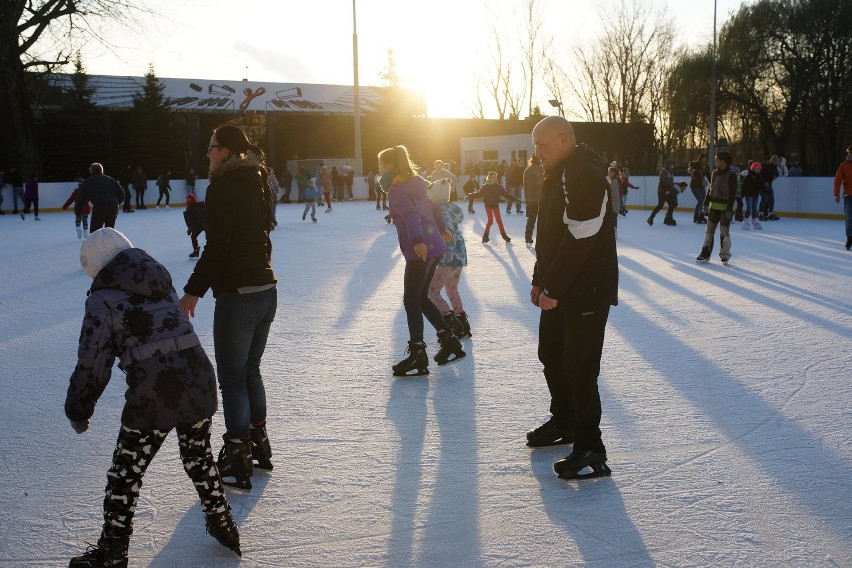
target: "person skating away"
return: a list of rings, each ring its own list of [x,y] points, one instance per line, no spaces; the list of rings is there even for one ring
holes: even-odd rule
[[[619,169],[620,191],[621,201],[619,214],[622,216],[626,216],[627,212],[626,206],[628,199],[628,193],[629,189],[639,189],[639,186],[633,185],[629,179],[629,169],[625,166],[621,166]]]
[[[136,209],[146,209],[146,205],[144,203],[144,195],[147,188],[147,176],[143,171],[141,166],[137,166],[132,179],[132,183],[135,193],[135,197]]]
[[[463,187],[463,191],[468,204],[468,213],[475,214],[475,211],[473,207],[473,200],[467,200],[467,196],[479,190],[479,183],[476,174],[471,174],[468,179],[465,183]]]
[[[534,155],[530,158],[528,167],[524,170],[523,177],[523,189],[526,202],[526,214],[527,218],[525,230],[525,241],[528,246],[533,245],[533,232],[538,214],[538,207],[543,179],[543,173],[538,156]]]
[[[666,204],[668,207],[664,220],[664,225],[674,226],[677,224],[673,217],[673,213],[677,205],[677,197],[678,191],[675,186],[671,170],[674,165],[674,160],[667,159],[659,174],[658,189],[657,188],[658,203],[647,220],[649,226],[653,225],[653,222],[656,215]]]
[[[495,218],[501,235],[505,242],[510,243],[511,239],[506,233],[502,221],[499,204],[501,196],[509,201],[513,201],[517,199],[514,195],[510,193],[497,182],[498,176],[497,171],[489,171],[486,177],[486,182],[479,190],[468,195],[467,198],[470,201],[481,196],[485,207],[487,216],[487,221],[484,233],[481,242],[486,243],[490,241],[489,232]]]
[[[186,209],[183,214],[187,229],[187,235],[190,235],[193,250],[189,255],[190,258],[198,258],[200,255],[200,249],[198,239],[199,235],[204,231],[204,222],[206,210],[204,201],[199,201],[194,193],[186,195]]]
[[[326,165],[320,166],[319,174],[315,182],[320,189],[325,200],[327,207],[325,211],[327,213],[332,212],[332,201],[331,196],[333,189],[332,178]]]
[[[80,215],[75,215],[75,226],[78,239],[86,238],[88,234],[89,225],[88,221],[91,208],[88,201],[82,207]],[[68,200],[63,204],[62,209],[65,210],[72,204],[77,202],[76,201],[80,191],[80,187],[84,181],[83,178],[78,178],[78,185],[72,193]]]
[[[75,207],[75,215],[80,217],[83,206],[91,201],[92,213],[90,228],[92,233],[103,227],[110,227],[114,229],[119,206],[124,200],[124,191],[120,184],[113,178],[104,174],[103,166],[96,162],[90,165],[90,176],[81,184]]]
[[[751,164],[748,170],[741,175],[742,181],[741,192],[744,203],[744,216],[741,228],[745,230],[755,229],[760,230],[762,226],[758,219],[758,210],[760,194],[762,183],[761,171],[762,165],[758,160]]]
[[[451,239],[445,239],[447,251],[440,259],[429,289],[429,298],[442,314],[446,323],[450,325],[457,338],[472,337],[470,325],[459,291],[459,284],[463,268],[467,265],[466,247],[460,226],[464,218],[464,214],[460,207],[450,201],[452,197],[452,182],[445,178],[434,183],[427,189],[427,195],[432,202],[439,205],[445,227],[451,234]],[[446,302],[442,296],[442,290],[445,290],[451,304]]]
[[[161,207],[161,201],[165,196],[165,203],[164,208],[169,208],[171,187],[170,186],[170,181],[171,171],[166,171],[155,181],[159,191],[159,195],[156,204],[157,208]]]
[[[586,477],[585,468],[592,468],[591,476],[610,475],[600,425],[602,411],[598,383],[604,339],[610,307],[618,303],[618,266],[608,187],[603,174],[605,170],[603,160],[587,146],[577,144],[572,125],[562,117],[551,116],[538,123],[532,131],[533,144],[545,171],[539,207],[536,253],[530,296],[532,304],[540,309],[538,352],[551,398],[550,409],[552,416],[547,422],[527,433],[527,445],[534,447],[574,443],[571,455],[554,463],[554,469],[561,478],[574,479]]]
[[[845,227],[846,239],[845,246],[846,250],[852,249],[852,145],[846,148],[846,158],[839,166],[834,179],[834,200],[839,203],[841,194],[840,190],[842,186],[843,205],[845,220]]]
[[[200,498],[208,532],[226,547],[241,556],[238,528],[232,516],[212,454],[209,441],[211,418],[217,407],[216,378],[213,368],[191,324],[181,310],[171,277],[166,268],[141,249],[135,248],[125,236],[110,227],[92,233],[82,244],[79,258],[83,269],[93,280],[85,302],[85,313],[80,334],[77,364],[71,376],[64,408],[74,430],[80,435],[87,430],[97,402],[110,380],[112,368],[116,358],[128,384],[118,437],[107,479],[102,531],[97,543],[81,555],[71,559],[69,567],[126,567],[134,514],[145,472],[171,430],[176,429],[182,463]]]
[[[24,207],[21,215],[22,221],[26,216],[30,211],[31,206],[34,211],[34,221],[40,221],[38,205],[39,203],[39,188],[37,179],[35,174],[33,173],[29,175],[29,176],[25,184],[24,201]]]
[[[217,127],[208,144],[210,183],[206,192],[205,247],[189,278],[180,301],[184,314],[193,318],[198,301],[211,289],[214,297],[213,336],[217,376],[221,390],[225,429],[217,465],[226,485],[249,491],[255,468],[268,471],[273,470],[271,446],[267,431],[267,400],[261,364],[278,305],[277,279],[271,265],[272,245],[269,235],[273,228],[271,214],[272,194],[266,187],[265,159],[262,150],[251,143],[241,129],[231,124]]]
[[[711,174],[709,189],[704,202],[703,207],[708,219],[703,247],[696,260],[700,262],[708,262],[714,246],[715,231],[718,224],[720,235],[720,260],[726,265],[731,255],[730,225],[732,220],[737,187],[737,174],[731,171],[732,158],[729,152],[724,151],[716,153],[715,162],[716,169]]]
[[[319,192],[316,187],[314,180],[309,180],[304,194],[305,207],[303,212],[302,219],[304,221],[309,211],[310,211],[312,221],[317,224],[316,211],[316,203],[319,197]]]
[[[436,330],[440,347],[433,359],[440,365],[450,363],[467,355],[440,311],[428,297],[429,288],[439,261],[446,251],[445,238],[450,239],[449,232],[445,232],[440,206],[430,201],[426,194],[427,183],[418,173],[418,166],[411,162],[408,151],[403,145],[383,150],[378,156],[380,184],[388,193],[390,212],[398,237],[399,246],[405,259],[403,302],[409,331],[408,356],[392,367],[394,376],[416,376],[428,374],[428,359],[424,337],[424,315]]]

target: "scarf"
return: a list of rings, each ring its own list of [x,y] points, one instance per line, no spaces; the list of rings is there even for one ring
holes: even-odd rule
[[[391,169],[384,174],[383,174],[379,180],[379,184],[382,189],[387,193],[395,180],[399,173],[397,169]]]

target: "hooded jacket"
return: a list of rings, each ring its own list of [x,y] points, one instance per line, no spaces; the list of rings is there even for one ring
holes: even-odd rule
[[[445,228],[441,208],[428,199],[426,194],[427,183],[421,176],[414,176],[408,180],[394,179],[388,191],[389,211],[397,231],[400,248],[406,260],[418,260],[413,247],[418,244],[425,244],[427,248],[427,258],[441,257],[447,250],[442,235]]]
[[[201,297],[212,287],[214,298],[222,293],[237,293],[240,287],[261,286],[277,282],[271,266],[272,245],[267,230],[271,207],[264,193],[269,191],[264,182],[266,175],[258,159],[250,155],[246,157],[235,156],[219,164],[217,168],[210,172],[210,181],[205,198],[205,219],[206,245],[192,275],[184,288],[184,292]]]
[[[603,160],[587,146],[579,145],[569,157],[545,173],[539,205],[537,238],[535,246],[536,256],[532,285],[542,287],[548,296],[568,305],[617,305],[618,271],[613,217],[610,213],[610,192],[604,173]]]
[[[215,372],[190,323],[182,311],[169,272],[142,249],[132,248],[118,253],[94,278],[88,297],[79,341],[78,361],[70,380],[65,403],[65,414],[71,421],[84,421],[92,416],[96,402],[109,382],[115,358],[120,357],[119,368],[125,372],[128,387],[121,423],[131,429],[168,431],[176,426],[189,426],[216,413],[217,401]]]

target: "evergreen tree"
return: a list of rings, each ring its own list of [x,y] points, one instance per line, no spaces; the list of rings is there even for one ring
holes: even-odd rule
[[[168,170],[180,171],[184,168],[185,120],[170,110],[167,99],[164,94],[165,87],[156,76],[153,65],[150,65],[140,91],[133,96],[133,107],[130,112],[129,130],[126,134],[124,143],[131,162],[142,166],[149,175],[158,175]]]

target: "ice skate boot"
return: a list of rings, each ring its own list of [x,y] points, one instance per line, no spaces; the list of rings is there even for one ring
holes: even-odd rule
[[[611,471],[606,464],[607,458],[605,453],[601,453],[585,450],[575,448],[570,455],[563,459],[555,462],[554,469],[560,479],[585,479],[601,477],[610,477]]]
[[[463,325],[454,312],[451,311],[443,316],[445,321],[447,325],[451,327],[453,333],[457,338],[461,338],[466,337],[466,333]]]
[[[223,479],[223,484],[235,488],[247,490],[251,490],[252,486],[250,479],[253,473],[253,467],[251,451],[251,445],[249,441],[236,441],[230,438],[223,434],[224,444],[220,451],[217,463],[220,475]],[[233,482],[224,478],[234,478]]]
[[[847,237],[847,239],[845,245],[846,250],[848,250],[852,249],[852,237]]]
[[[304,221],[306,220],[307,212],[304,212],[302,216],[302,220]]]
[[[313,223],[317,223],[318,222],[316,217],[313,214],[311,217]]]
[[[251,452],[255,468],[266,471],[272,471],[273,467],[271,460],[271,446],[269,441],[265,424],[261,426],[254,426],[250,427],[249,434],[251,446]]]
[[[527,432],[527,446],[532,448],[573,443],[573,436],[570,430],[557,424],[553,417],[551,419],[533,430]]]
[[[467,316],[465,312],[462,312],[456,316],[463,326],[465,335],[462,337],[472,337],[471,327]]]
[[[711,255],[710,250],[706,246],[702,248],[700,254],[696,257],[696,262],[700,263],[704,263],[708,262]]]
[[[433,358],[439,365],[444,365],[455,361],[467,355],[463,350],[459,341],[454,335],[450,328],[446,328],[438,332],[438,340],[441,346],[438,352]]]
[[[670,226],[676,226],[677,224],[674,218],[672,217],[666,216],[664,219],[664,224]]]
[[[78,239],[82,239],[82,230],[79,226],[78,228],[77,226],[76,231]]]
[[[654,218],[653,216],[650,216],[646,221],[649,226],[653,226],[653,222]]]
[[[198,258],[200,254],[200,248],[194,248],[192,253],[189,254],[189,258]]]
[[[424,342],[413,342],[409,341],[407,351],[410,355],[392,367],[393,375],[398,377],[409,376],[420,376],[428,374],[428,358],[425,350],[426,346]],[[416,371],[412,373],[409,371]]]
[[[125,568],[129,565],[127,556],[129,543],[129,537],[107,537],[101,536],[98,541],[98,545],[89,545],[85,553],[79,556],[72,558],[69,563],[69,568],[99,568],[103,567],[118,568]]]
[[[228,505],[228,509],[220,513],[212,513],[206,514],[206,532],[215,538],[221,544],[241,557],[238,528],[230,512],[230,505]]]
[[[501,236],[505,242],[509,243],[511,242],[511,238],[504,232],[505,233],[501,233]]]
[[[482,242],[484,244],[489,242],[490,240],[489,233],[487,232],[483,233]]]
[[[752,228],[756,230],[762,230],[762,224],[756,218],[752,218]]]
[[[747,231],[751,229],[751,222],[747,217],[743,222],[741,228],[742,230],[746,230]]]

